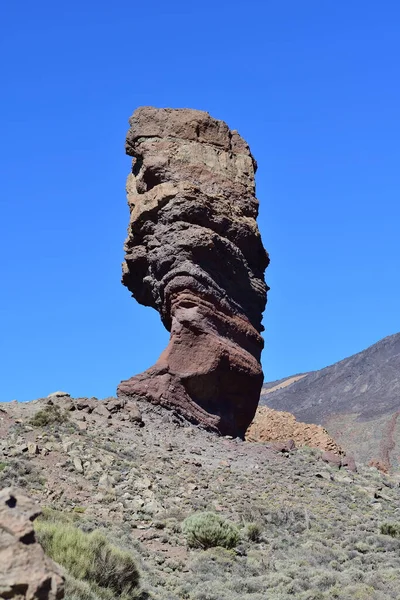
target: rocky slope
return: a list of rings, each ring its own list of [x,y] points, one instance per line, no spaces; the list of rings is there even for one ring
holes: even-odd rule
[[[24,489],[49,512],[87,532],[98,530],[105,531],[108,539],[134,555],[140,568],[143,589],[155,600],[323,600],[334,598],[341,600],[397,600],[400,565],[400,539],[382,534],[382,526],[400,521],[400,487],[395,476],[382,474],[374,468],[360,465],[358,473],[324,463],[320,451],[307,448],[281,451],[267,445],[218,436],[194,426],[177,414],[145,401],[125,403],[112,397],[101,402],[94,399],[72,399],[60,393],[50,398],[19,404],[15,402],[0,405],[0,486],[14,485]],[[203,510],[210,510],[234,522],[240,530],[241,541],[233,551],[215,547],[208,550],[189,550],[181,526],[184,517]]]
[[[161,109],[142,107],[135,111],[130,121],[125,151],[133,158],[132,173],[128,176],[127,189],[130,217],[123,269],[123,281],[137,301],[159,311],[163,324],[171,333],[169,344],[155,365],[145,372],[121,383],[118,389],[118,397],[145,398],[154,403],[175,409],[192,421],[225,434],[243,435],[255,413],[263,378],[259,357],[263,346],[261,320],[266,301],[265,269],[269,262],[256,222],[258,211],[254,179],[256,164],[245,141],[224,123],[201,111],[185,109]]]
[[[279,410],[291,412],[301,421],[323,425],[328,431],[330,435],[358,460],[366,463],[372,461],[386,469],[400,468],[400,334],[395,334],[384,339],[365,350],[324,369],[268,384],[262,389],[260,404]]]
[[[246,440],[254,442],[284,442],[292,439],[296,446],[308,446],[312,448],[318,448],[322,450],[336,454],[344,454],[343,450],[323,427],[313,424],[308,424],[297,421],[295,417],[290,413],[271,409],[265,406],[259,406],[255,416],[246,433]]]

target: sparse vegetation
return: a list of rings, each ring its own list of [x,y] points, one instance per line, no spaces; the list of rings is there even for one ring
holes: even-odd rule
[[[392,537],[400,537],[400,523],[386,523],[388,522],[384,523],[380,526],[380,532],[384,535],[388,535]]]
[[[262,526],[258,523],[248,523],[245,530],[246,536],[249,541],[255,542],[259,542],[261,537],[262,530]]]
[[[38,520],[35,526],[38,539],[49,556],[58,563],[63,565],[73,579],[90,584],[90,592],[111,600],[116,595],[123,597],[130,598],[138,591],[139,581],[139,573],[134,559],[129,552],[124,551],[109,543],[104,535],[100,532],[85,533],[73,525],[60,522],[51,522],[44,520]],[[88,586],[74,583],[81,590],[88,590]]]
[[[36,412],[34,416],[29,420],[29,424],[35,427],[43,427],[53,423],[64,423],[68,421],[68,415],[66,411],[62,411],[58,406],[54,405],[49,405],[43,409]]]
[[[209,511],[196,513],[188,517],[182,524],[182,530],[186,537],[187,543],[189,547],[206,549],[220,546],[229,549],[234,548],[238,543],[240,539],[239,529],[236,526],[219,515]]]
[[[66,583],[66,600],[130,600],[147,592],[153,600],[399,600],[398,575],[400,567],[400,537],[392,536],[399,521],[400,491],[397,474],[385,475],[373,468],[359,465],[358,473],[334,469],[319,460],[319,454],[303,447],[286,458],[261,446],[218,438],[194,427],[169,425],[160,414],[150,411],[145,416],[146,427],[139,430],[114,418],[104,420],[105,426],[98,426],[98,417],[84,412],[88,429],[82,437],[76,424],[83,413],[77,410],[68,412],[69,423],[34,431],[24,426],[40,405],[24,406],[18,415],[21,419],[0,442],[4,450],[0,458],[7,465],[0,473],[0,484],[22,486],[29,496],[33,490],[44,511],[40,522],[71,528],[85,536],[101,533],[109,545],[129,554],[141,576],[141,587],[134,587],[129,599],[103,583],[77,577],[69,570]],[[181,524],[205,511],[211,512],[213,517],[236,528],[235,545],[229,549],[219,546],[203,550],[201,544],[190,550]],[[35,439],[41,454],[33,455],[23,449]],[[84,465],[83,474],[74,468],[74,457],[79,457]],[[107,476],[107,487],[98,486],[104,472]],[[37,485],[44,473],[47,480],[45,485]],[[206,539],[215,542],[215,531]],[[173,437],[174,449],[169,448]]]

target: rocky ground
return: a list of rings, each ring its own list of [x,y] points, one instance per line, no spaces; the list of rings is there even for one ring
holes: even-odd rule
[[[399,477],[395,474],[385,475],[374,468],[358,465],[358,473],[323,462],[321,450],[305,448],[282,452],[265,444],[220,437],[197,428],[166,409],[111,398],[101,402],[94,399],[76,399],[58,395],[28,403],[0,404],[0,484],[18,486],[45,507],[49,507],[86,531],[106,530],[108,539],[135,555],[142,574],[142,586],[155,600],[240,600],[319,600],[328,598],[382,600],[399,598],[400,539],[380,533],[382,524],[400,522],[400,496]],[[185,517],[202,510],[211,510],[235,522],[240,529],[242,539],[236,549],[189,550],[180,526]]]

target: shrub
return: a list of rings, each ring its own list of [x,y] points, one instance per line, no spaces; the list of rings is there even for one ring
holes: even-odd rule
[[[110,590],[116,595],[131,595],[139,585],[139,574],[134,560],[130,553],[122,550],[110,544],[102,533],[95,531],[91,533],[85,533],[72,525],[59,522],[50,522],[39,520],[34,524],[38,539],[47,554],[54,560],[65,568],[73,578],[85,581]]]
[[[400,524],[396,523],[390,523],[386,522],[380,525],[380,532],[385,535],[389,535],[392,537],[400,537]]]
[[[260,524],[258,523],[248,523],[246,527],[246,536],[249,541],[256,542],[260,541],[261,534],[262,532],[262,528]]]
[[[93,591],[88,583],[74,578],[69,575],[66,575],[65,584],[65,598],[69,600],[99,600],[99,598]]]
[[[219,546],[229,549],[234,548],[238,543],[240,539],[240,535],[236,526],[219,515],[212,512],[200,512],[192,515],[185,519],[182,525],[182,530],[186,537],[187,541],[189,547],[206,549]]]
[[[36,412],[34,416],[29,420],[29,424],[35,427],[42,427],[52,423],[62,423],[68,421],[68,416],[65,411],[61,411],[59,407],[54,405],[50,405],[45,408]]]

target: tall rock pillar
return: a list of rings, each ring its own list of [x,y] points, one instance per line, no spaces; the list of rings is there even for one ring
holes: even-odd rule
[[[264,272],[269,262],[256,222],[258,211],[254,179],[256,164],[247,144],[236,131],[231,131],[223,121],[213,119],[208,113],[195,110],[141,107],[131,116],[125,151],[133,158],[133,168],[126,184],[130,216],[122,281],[139,303],[156,309],[170,334],[169,344],[153,367],[121,383],[118,388],[118,396],[140,398],[176,410],[188,419],[223,434],[243,436],[255,413],[263,380],[260,357],[263,346],[261,318],[266,302],[267,287],[264,280]]]

